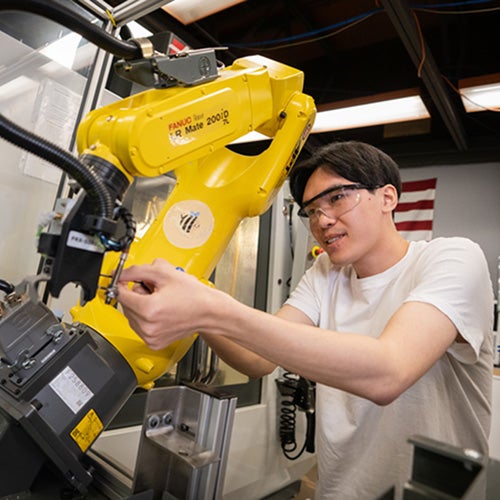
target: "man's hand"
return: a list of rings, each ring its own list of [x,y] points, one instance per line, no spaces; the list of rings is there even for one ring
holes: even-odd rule
[[[122,272],[118,286],[118,300],[133,330],[142,337],[145,342],[151,349],[156,350],[162,349],[176,340],[190,335],[196,332],[203,326],[202,320],[206,315],[202,306],[208,303],[210,289],[193,276],[180,271],[172,265],[162,259],[156,259],[153,263],[139,266],[132,266]]]

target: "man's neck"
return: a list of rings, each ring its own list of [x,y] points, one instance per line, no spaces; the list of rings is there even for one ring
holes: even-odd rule
[[[402,237],[396,230],[391,235],[391,236],[382,240],[377,249],[371,255],[366,257],[363,261],[354,265],[358,278],[363,278],[382,273],[399,262],[407,253],[409,246],[409,242]]]

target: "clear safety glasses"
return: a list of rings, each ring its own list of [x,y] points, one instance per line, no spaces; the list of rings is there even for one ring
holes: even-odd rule
[[[331,219],[337,219],[354,208],[360,203],[361,197],[359,190],[364,189],[370,190],[378,188],[382,186],[370,186],[359,184],[347,184],[349,185],[334,186],[320,193],[305,203],[305,205],[298,211],[298,215],[309,220],[309,224],[318,221],[321,214]]]

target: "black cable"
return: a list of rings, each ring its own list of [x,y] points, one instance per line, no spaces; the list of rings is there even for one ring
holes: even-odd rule
[[[128,25],[124,25],[120,28],[119,32],[120,38],[123,40],[128,40],[132,38],[133,38],[132,32],[131,31]]]
[[[118,210],[117,216],[122,219],[125,225],[125,235],[121,238],[117,240],[109,238],[103,234],[100,235],[100,239],[103,244],[108,250],[117,251],[123,251],[129,248],[135,237],[136,231],[136,223],[132,215],[126,208],[122,206]]]
[[[6,281],[2,279],[0,279],[0,290],[8,295],[15,291],[15,286],[9,282]]]
[[[298,405],[295,403],[296,397],[297,385],[299,381],[299,377],[291,372],[285,372],[283,375],[283,382],[280,391],[282,396],[279,420],[279,433],[281,446],[284,456],[290,460],[296,460],[303,454],[306,449],[308,443],[306,435],[302,448],[296,452],[298,445],[296,439],[296,417]]]
[[[296,451],[298,446],[295,435],[296,416],[297,408],[293,402],[289,400],[283,399],[281,404],[282,404],[280,416],[280,438],[282,450],[285,457],[290,460],[296,460],[301,457],[306,449],[307,443],[307,438],[305,438],[301,449],[294,454],[291,454]]]
[[[294,252],[293,231],[293,215],[294,203],[292,199],[289,203],[288,212],[288,221],[289,237],[290,249],[292,261],[293,263],[294,257]]]
[[[27,11],[50,19],[66,27],[79,34],[90,42],[120,58],[127,59],[138,59],[143,57],[142,52],[139,46],[133,42],[120,40],[93,24],[58,0],[0,0],[0,10],[4,10]]]
[[[76,158],[68,152],[56,145],[22,128],[0,114],[0,136],[13,144],[34,154],[62,169],[78,182],[81,187],[85,190],[91,202],[95,205],[96,213],[106,218],[112,217],[114,206],[114,201],[104,183],[96,174],[93,170],[89,169]]]

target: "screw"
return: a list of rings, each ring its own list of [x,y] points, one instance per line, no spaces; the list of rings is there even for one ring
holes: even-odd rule
[[[26,360],[22,362],[22,368],[27,369],[31,368],[36,362],[36,360],[32,358],[30,359],[26,359]]]
[[[58,343],[62,338],[62,329],[60,325],[51,325],[47,330],[47,335],[52,337],[53,341],[53,342]]]
[[[148,427],[152,429],[154,429],[158,427],[160,423],[160,419],[157,415],[153,415],[149,417],[148,422]]]
[[[162,416],[162,423],[165,425],[169,425],[172,423],[173,419],[172,415],[171,413],[167,413]]]

